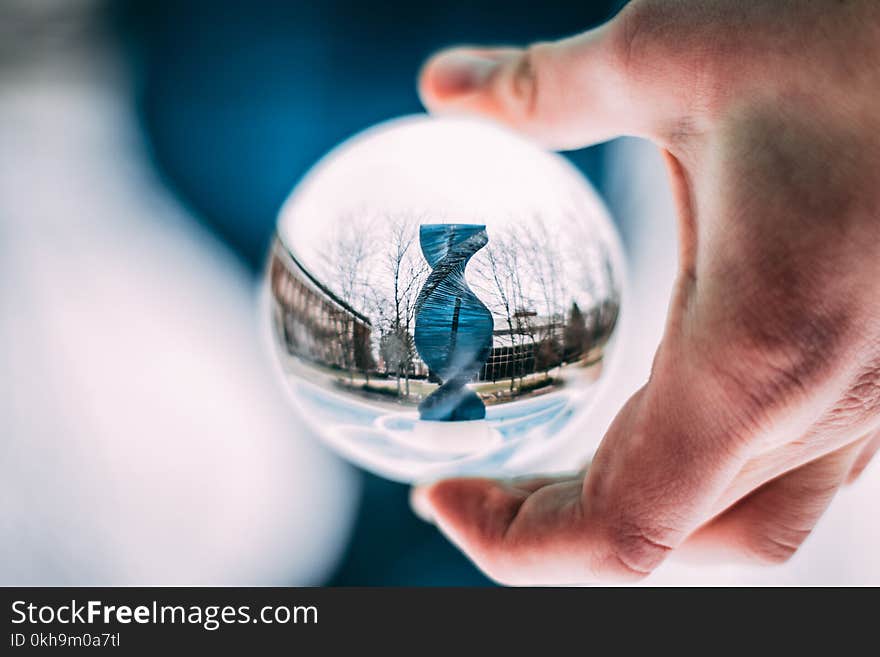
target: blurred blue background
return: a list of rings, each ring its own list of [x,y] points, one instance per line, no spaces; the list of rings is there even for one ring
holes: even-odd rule
[[[323,154],[346,138],[379,121],[422,110],[414,84],[421,63],[436,49],[458,43],[517,44],[566,36],[600,23],[625,4],[622,0],[535,3],[526,1],[366,2],[331,0],[316,3],[260,0],[244,3],[224,0],[211,2],[131,1],[116,9],[115,22],[137,76],[136,110],[158,169],[167,183],[203,222],[223,237],[257,275],[263,263],[279,207],[296,182]],[[468,585],[489,583],[458,551],[408,510],[408,488],[361,472],[364,486],[352,540],[331,582],[340,585]],[[570,153],[569,157],[593,179],[600,178],[602,159],[601,147]]]
[[[261,265],[279,206],[305,171],[337,143],[376,122],[422,110],[416,92],[415,80],[420,66],[435,50],[454,44],[519,44],[571,35],[604,21],[624,4],[625,0],[548,1],[537,4],[528,1],[362,2],[333,0],[311,3],[279,0],[178,2],[131,0],[115,5],[118,26],[138,80],[137,110],[158,167],[167,181],[201,218],[224,237],[254,269]],[[570,156],[589,173],[596,173],[601,160],[587,149]]]

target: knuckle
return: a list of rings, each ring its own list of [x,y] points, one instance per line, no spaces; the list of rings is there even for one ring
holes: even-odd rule
[[[614,59],[618,69],[627,72],[634,71],[638,65],[644,58],[642,54],[645,48],[645,38],[649,36],[653,30],[656,21],[651,3],[639,2],[634,2],[627,5],[611,24],[610,43]]]
[[[804,530],[780,527],[774,527],[762,532],[755,533],[748,542],[746,548],[749,555],[757,562],[768,565],[779,565],[787,562],[794,556],[809,534],[811,530]]]
[[[608,547],[612,560],[618,564],[627,574],[636,578],[641,578],[647,576],[657,568],[673,548],[671,532],[664,530],[649,529],[634,522],[628,521],[617,523],[608,535]]]
[[[539,115],[540,90],[543,86],[540,78],[545,75],[544,70],[546,65],[548,45],[537,43],[529,46],[514,60],[510,64],[496,82],[495,89],[498,102],[506,109],[505,113],[513,122],[523,124],[529,123]]]
[[[660,0],[630,2],[610,25],[610,52],[614,70],[625,79],[643,89],[655,92],[658,97],[668,98],[670,88],[675,89],[675,112],[670,125],[664,127],[677,136],[698,132],[722,114],[732,95],[731,88],[737,76],[731,71],[743,54],[737,49],[738,57],[730,57],[730,47],[724,48],[725,37],[711,17],[703,12],[693,12],[683,3]]]
[[[742,538],[745,553],[751,560],[768,565],[784,563],[791,559],[808,537],[820,516],[840,486],[840,474],[837,467],[817,463],[808,477],[803,477],[788,493],[795,496],[795,502],[789,500],[780,507],[777,500],[756,500],[758,515],[746,530]]]
[[[841,432],[850,432],[852,427],[866,424],[875,420],[880,413],[880,359],[875,359],[862,367],[839,400],[825,416],[820,420],[819,425],[824,431],[833,430]]]

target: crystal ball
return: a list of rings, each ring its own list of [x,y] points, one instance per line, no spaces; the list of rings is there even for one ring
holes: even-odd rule
[[[265,275],[263,312],[277,371],[307,426],[349,460],[382,476],[408,482],[462,475],[511,476],[526,473],[564,445],[595,399],[612,353],[621,304],[623,263],[618,237],[606,209],[588,181],[565,159],[495,125],[470,119],[415,116],[383,123],[350,139],[323,157],[296,187],[281,209]]]

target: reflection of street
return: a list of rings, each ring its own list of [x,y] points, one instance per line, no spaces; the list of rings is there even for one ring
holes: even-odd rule
[[[503,473],[505,468],[516,469],[517,460],[550,450],[555,440],[565,440],[564,430],[578,411],[586,411],[595,393],[599,367],[583,368],[565,373],[571,380],[567,389],[533,398],[488,407],[486,418],[473,424],[484,424],[494,438],[490,441],[449,441],[460,447],[443,446],[444,431],[456,432],[460,423],[420,422],[416,408],[407,409],[396,403],[365,403],[327,387],[327,380],[333,380],[335,374],[327,373],[327,379],[305,378],[295,372],[301,365],[289,358],[286,376],[296,391],[295,399],[307,418],[317,426],[332,424],[334,430],[323,433],[335,447],[355,461],[390,478],[405,480],[443,476],[445,471],[460,473]],[[420,431],[421,425],[433,425],[427,435]],[[419,433],[430,436],[430,440],[418,441]]]
[[[288,354],[281,357],[285,373],[305,377],[314,384],[324,388],[352,394],[388,410],[415,407],[440,385],[424,379],[411,379],[409,385],[409,395],[400,395],[396,378],[377,375],[367,377],[361,373],[350,373],[313,363],[305,367],[299,359]],[[576,368],[559,368],[548,373],[533,373],[518,379],[518,389],[512,394],[508,381],[502,380],[471,383],[469,387],[475,391],[487,406],[501,405],[516,400],[525,400],[540,397],[557,391],[571,384],[574,378],[581,384],[591,384],[597,381],[601,375],[603,364],[601,354],[594,360],[586,360]]]

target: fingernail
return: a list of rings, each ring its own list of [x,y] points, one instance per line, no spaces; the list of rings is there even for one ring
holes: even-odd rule
[[[433,510],[427,498],[427,486],[417,486],[411,489],[410,498],[410,505],[415,515],[425,522],[429,523],[433,523]]]
[[[460,51],[451,51],[438,56],[430,66],[431,86],[435,95],[442,97],[459,96],[474,92],[483,86],[500,64],[499,60],[488,57]]]

